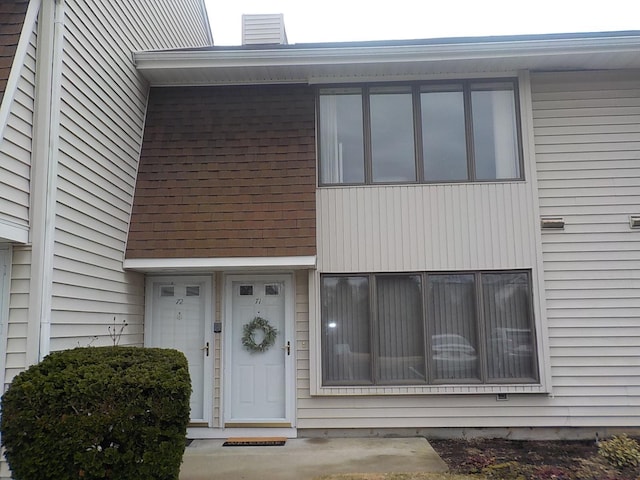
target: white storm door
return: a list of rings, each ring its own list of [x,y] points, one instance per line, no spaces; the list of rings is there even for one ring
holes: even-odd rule
[[[174,277],[172,278],[149,278],[147,292],[151,293],[151,311],[147,318],[147,328],[145,336],[145,346],[176,349],[184,353],[188,362],[192,386],[191,405],[191,423],[210,423],[212,406],[211,388],[213,367],[213,340],[211,336],[212,309],[211,304],[211,280],[207,277]]]
[[[226,349],[227,355],[227,402],[225,410],[225,422],[227,426],[248,423],[254,426],[292,426],[291,416],[293,400],[292,370],[293,358],[291,326],[292,313],[290,279],[276,276],[269,277],[255,276],[227,280],[227,298],[231,300],[227,304],[231,309],[226,318],[231,319],[231,325],[227,325]],[[244,326],[257,317],[265,318],[277,332],[274,345],[263,351],[251,351],[243,345]],[[264,338],[262,330],[256,329],[253,335],[254,342],[259,345]]]

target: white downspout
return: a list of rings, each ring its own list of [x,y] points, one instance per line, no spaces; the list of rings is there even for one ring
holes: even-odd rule
[[[35,107],[32,156],[31,201],[31,239],[32,248],[31,271],[27,340],[27,366],[36,363],[49,353],[50,341],[53,265],[55,237],[56,197],[58,166],[59,127],[64,24],[64,0],[50,0],[42,2],[38,26],[38,40],[36,56],[36,72]]]

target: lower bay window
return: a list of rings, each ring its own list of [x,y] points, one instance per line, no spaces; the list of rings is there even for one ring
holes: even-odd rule
[[[457,272],[438,273],[321,275],[322,378],[324,386],[479,384],[529,384],[538,382],[538,367],[532,303],[531,276],[529,271],[511,271]]]

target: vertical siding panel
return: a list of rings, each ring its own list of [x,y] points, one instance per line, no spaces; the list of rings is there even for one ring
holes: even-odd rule
[[[528,182],[445,185],[375,186],[318,189],[318,235],[321,240],[318,247],[318,264],[321,271],[336,272],[443,270],[495,268],[533,268],[535,256],[534,242],[536,223],[531,213],[533,189]]]

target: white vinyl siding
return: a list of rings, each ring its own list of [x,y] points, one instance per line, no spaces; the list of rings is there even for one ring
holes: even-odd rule
[[[640,214],[640,85],[637,72],[563,73],[561,74],[536,74],[534,78],[533,101],[541,215],[562,217],[566,223],[563,231],[543,231],[542,238],[552,372],[554,380],[554,394],[558,402],[589,405],[611,424],[625,424],[621,404],[640,405],[640,376],[638,354],[640,340],[640,232],[629,228],[629,216]]]
[[[5,388],[17,374],[26,369],[27,330],[28,320],[28,310],[30,286],[31,260],[31,248],[14,246],[13,248],[9,297],[9,310],[5,364]]]
[[[34,31],[29,44],[13,98],[4,98],[4,102],[11,102],[11,107],[7,122],[0,138],[0,157],[2,161],[0,165],[0,223],[5,223],[18,228],[27,229],[29,224],[29,199],[33,117],[34,104],[35,66],[35,49],[36,35]]]
[[[453,395],[445,387],[437,395],[416,395],[420,391],[395,387],[379,392],[395,394],[371,396],[367,388],[335,390],[340,395],[311,395],[299,389],[298,429],[356,428],[521,427],[637,427],[640,402],[640,361],[637,355],[640,342],[640,232],[629,229],[629,214],[640,214],[640,162],[640,89],[637,72],[591,73],[587,72],[532,74],[534,136],[536,165],[532,176],[525,161],[526,179],[538,179],[529,186],[514,184],[518,188],[532,188],[532,197],[539,196],[539,215],[563,217],[567,225],[563,231],[542,231],[542,246],[534,245],[540,234],[536,210],[516,204],[523,198],[513,195],[511,205],[504,205],[509,197],[489,194],[467,197],[466,203],[442,193],[426,196],[448,212],[424,222],[413,210],[426,208],[416,202],[424,197],[409,190],[436,190],[429,187],[383,187],[355,189],[318,189],[319,269],[350,272],[412,268],[467,268],[489,264],[497,269],[533,259],[526,253],[542,247],[547,324],[540,333],[548,337],[550,361],[550,394],[509,393],[507,401],[497,401],[495,394]],[[424,231],[433,224],[433,243],[419,253],[415,233]],[[479,241],[473,243],[463,223],[454,221],[478,212],[484,217],[470,220]],[[313,333],[316,323],[311,315],[311,359],[320,353]],[[313,393],[318,367],[313,359],[308,384]],[[318,310],[314,293],[310,297],[312,311]],[[311,277],[312,292],[316,291],[317,277]],[[363,219],[354,215],[358,208],[364,209]],[[517,219],[522,212],[532,223]],[[338,227],[345,228],[346,235],[330,237],[341,232]],[[487,203],[495,214],[484,212]],[[511,213],[501,226],[504,212]],[[306,337],[299,331],[299,341]]]
[[[204,45],[210,42],[205,28],[200,0],[143,2],[127,2],[67,0],[65,8],[64,50],[62,64],[56,216],[50,350],[57,350],[79,346],[112,344],[108,328],[127,322],[119,343],[141,345],[143,341],[144,288],[143,275],[122,271],[122,265],[145,117],[148,86],[136,70],[130,53],[137,50]]]

